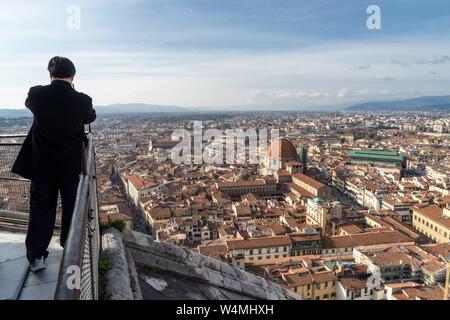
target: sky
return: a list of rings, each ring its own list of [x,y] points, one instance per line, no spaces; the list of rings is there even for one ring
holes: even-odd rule
[[[268,106],[274,109],[289,106],[310,110],[324,106],[343,106],[370,100],[391,100],[427,95],[450,95],[450,1],[446,0],[210,0],[72,0],[11,1],[0,0],[0,108],[22,108],[29,86],[50,83],[46,67],[49,59],[56,55],[68,56],[77,66],[76,89],[92,96],[96,106],[117,103],[142,103],[196,107],[223,107]],[[377,5],[380,9],[381,29],[368,29],[368,5]]]

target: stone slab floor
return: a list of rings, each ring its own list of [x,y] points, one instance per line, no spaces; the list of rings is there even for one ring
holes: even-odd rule
[[[62,249],[59,245],[59,238],[54,236],[52,239],[49,249],[50,254],[47,260],[47,269],[34,273],[29,271],[29,265],[25,255],[25,232],[21,231],[12,231],[0,229],[0,300],[53,300],[60,263],[62,253]]]

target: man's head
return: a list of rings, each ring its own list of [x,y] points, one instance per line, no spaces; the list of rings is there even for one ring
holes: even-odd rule
[[[56,56],[49,60],[48,69],[52,81],[57,79],[66,81],[72,83],[73,80],[76,73],[76,70],[74,64],[68,58]]]

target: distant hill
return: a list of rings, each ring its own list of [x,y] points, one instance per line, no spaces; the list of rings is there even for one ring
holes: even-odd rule
[[[129,104],[115,104],[104,106],[95,106],[97,114],[124,114],[147,113],[161,113],[184,112],[188,110],[178,106],[164,105],[159,105],[141,104],[131,103]],[[33,115],[28,109],[25,108],[21,109],[0,109],[0,118],[11,118],[26,117],[30,117]]]
[[[114,104],[94,107],[99,115],[127,114],[150,113],[165,113],[188,112],[208,112],[241,111],[295,111],[304,110],[305,108],[300,109],[297,107],[291,106],[272,108],[274,107],[260,106],[224,107],[183,107],[172,105],[160,105],[140,103],[130,103],[126,104]],[[411,99],[390,101],[376,101],[356,104],[345,108],[343,106],[331,108],[332,107],[312,107],[306,110],[321,111],[330,111],[337,110],[353,112],[378,111],[450,111],[450,95],[446,96],[425,96]],[[0,109],[0,118],[8,118],[29,117],[33,116],[28,109]]]
[[[32,115],[32,113],[27,109],[0,109],[0,118],[10,118],[27,117],[31,117]]]
[[[403,100],[387,101],[378,101],[363,103],[356,104],[348,107],[343,110],[350,111],[419,111],[450,111],[450,95],[445,96],[426,96]]]
[[[136,103],[131,103],[129,104],[115,104],[104,106],[96,106],[95,108],[98,114],[108,114],[141,113],[162,113],[181,112],[188,111],[182,107],[171,105],[155,105]]]

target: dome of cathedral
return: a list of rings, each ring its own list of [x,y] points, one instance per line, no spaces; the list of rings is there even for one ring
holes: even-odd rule
[[[296,159],[297,157],[297,151],[295,147],[292,143],[292,142],[285,138],[281,138],[274,141],[268,148],[267,154],[269,158],[290,159]]]

